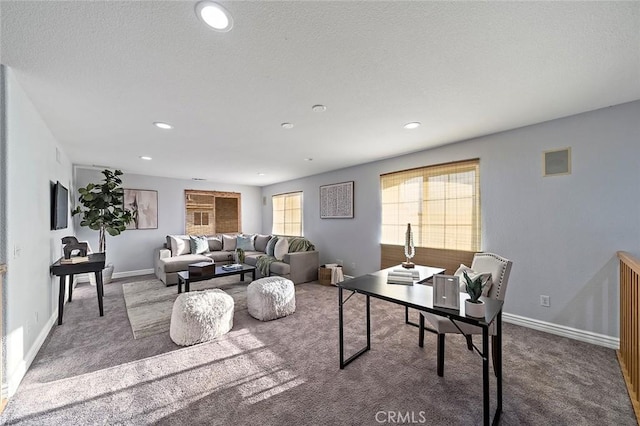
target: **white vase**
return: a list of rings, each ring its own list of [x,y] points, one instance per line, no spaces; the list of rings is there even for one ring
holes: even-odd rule
[[[477,303],[472,303],[468,298],[465,302],[465,316],[480,317],[484,317],[485,313],[485,306],[484,302],[480,301]]]
[[[111,282],[114,270],[114,266],[113,264],[109,264],[105,266],[105,267],[102,271],[102,278],[103,284],[108,284]],[[92,286],[95,286],[96,284],[95,274],[93,273],[89,273],[89,281]]]

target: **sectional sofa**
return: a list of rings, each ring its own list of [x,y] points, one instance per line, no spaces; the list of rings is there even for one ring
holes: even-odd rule
[[[275,249],[273,235],[248,234],[218,234],[208,236],[168,235],[167,240],[163,247],[157,248],[154,255],[155,271],[156,276],[167,286],[177,284],[177,273],[188,269],[189,264],[200,262],[214,262],[218,264],[226,264],[235,262],[234,254],[237,247],[243,248],[246,256],[244,263],[256,266],[260,257],[266,255],[269,243],[271,240],[270,253]],[[319,265],[319,253],[309,241],[301,237],[293,237],[275,236],[280,243],[278,246],[279,252],[274,253],[277,260],[272,258],[265,275],[256,270],[256,276],[271,275],[276,275],[285,277],[297,284],[317,280],[317,272]]]

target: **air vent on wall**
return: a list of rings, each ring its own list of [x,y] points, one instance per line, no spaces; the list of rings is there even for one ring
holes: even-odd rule
[[[550,176],[566,175],[571,174],[571,148],[562,148],[564,149],[545,151],[543,154],[543,174],[545,177]]]

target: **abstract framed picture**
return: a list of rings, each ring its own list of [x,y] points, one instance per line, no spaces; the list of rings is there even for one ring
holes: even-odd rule
[[[158,194],[156,190],[124,189],[124,208],[137,213],[134,221],[127,225],[127,229],[158,229]]]
[[[456,310],[460,308],[459,301],[459,295],[460,291],[459,278],[458,276],[454,276],[439,274],[433,276],[433,306],[447,308]]]
[[[320,186],[320,219],[343,218],[354,218],[354,181],[346,182]]]

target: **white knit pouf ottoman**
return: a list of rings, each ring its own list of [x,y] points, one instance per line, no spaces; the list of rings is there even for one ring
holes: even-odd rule
[[[256,319],[263,321],[269,321],[289,315],[295,312],[295,291],[293,282],[287,279],[280,277],[265,277],[252,282],[247,288],[247,305],[249,314]]]
[[[220,289],[207,290],[183,293],[178,296],[173,306],[170,327],[170,338],[178,345],[187,346],[211,340],[228,332],[233,327],[234,301],[232,297]]]

